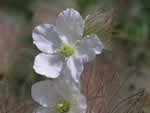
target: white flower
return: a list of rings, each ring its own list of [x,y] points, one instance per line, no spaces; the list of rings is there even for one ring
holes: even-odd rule
[[[43,81],[41,81],[37,83],[32,86],[32,98],[42,106],[37,109],[36,109],[34,113],[86,113],[87,106],[85,97],[81,94],[80,95],[80,90],[74,86],[72,86],[68,84],[63,80],[55,80],[53,81],[47,80]]]
[[[96,57],[96,54],[100,54],[103,49],[103,45],[97,36],[92,34],[93,35],[87,35],[86,37],[82,38],[83,34],[84,24],[84,22],[82,18],[78,12],[73,9],[66,9],[58,15],[58,17],[56,21],[56,26],[48,24],[43,24],[36,27],[33,31],[33,38],[34,42],[33,42],[42,53],[36,56],[33,68],[34,68],[35,72],[39,74],[44,75],[51,78],[55,78],[59,76],[62,71],[64,75],[72,75],[72,79],[74,79],[78,84],[80,76],[80,75],[83,70],[83,64],[84,62],[88,62],[92,60]]]

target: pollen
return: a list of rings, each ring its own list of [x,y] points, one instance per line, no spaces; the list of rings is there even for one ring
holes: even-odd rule
[[[61,101],[59,101],[56,105],[56,111],[59,113],[68,113],[70,109],[70,102],[63,100]]]
[[[61,48],[61,52],[62,54],[65,58],[68,57],[72,56],[74,53],[74,47],[73,49],[72,45],[66,44],[62,44]]]

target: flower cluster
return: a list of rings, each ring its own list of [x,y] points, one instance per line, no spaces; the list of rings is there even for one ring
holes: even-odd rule
[[[84,25],[84,21],[78,12],[73,9],[66,9],[57,16],[56,22],[56,26],[48,24],[43,24],[36,27],[33,31],[32,35],[34,43],[41,53],[36,56],[33,68],[34,68],[35,72],[41,75],[45,76],[49,78],[54,78],[50,80],[41,81],[33,85],[32,90],[32,96],[35,101],[43,106],[39,108],[34,113],[49,113],[53,112],[58,113],[73,113],[77,112],[81,113],[85,113],[87,108],[86,100],[84,96],[80,92],[80,76],[84,68],[83,64],[92,60],[96,57],[96,55],[101,53],[104,47],[97,35],[93,34],[83,37]]]

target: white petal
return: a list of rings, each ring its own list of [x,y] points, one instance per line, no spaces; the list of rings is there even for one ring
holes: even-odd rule
[[[88,36],[84,37],[83,41],[82,39],[79,45],[77,45],[76,50],[76,57],[78,57],[81,61],[86,62],[88,62],[94,59],[95,59],[96,55],[96,54],[100,54],[102,51],[104,47],[100,40],[99,39],[96,35],[86,35]]]
[[[75,82],[70,72],[70,71],[66,65],[68,64],[63,65],[65,66],[65,67],[61,76],[58,77],[58,79],[62,80],[66,82],[67,82],[67,85],[68,83],[70,87],[74,87],[75,85],[79,90],[80,88],[80,82]]]
[[[40,108],[36,108],[33,112],[34,113],[56,113],[56,112],[49,108],[45,107],[38,107]]]
[[[54,81],[44,80],[46,81],[42,81],[35,83],[32,87],[32,98],[38,103],[44,107],[48,107],[56,105],[56,102],[57,104],[59,98],[58,97],[56,93],[56,90],[54,84],[55,84]]]
[[[80,76],[83,71],[83,67],[84,69],[82,62],[79,61],[81,60],[76,59],[78,58],[72,57],[68,59],[66,66],[63,72],[64,75],[67,76],[72,76],[72,79],[78,84],[80,84]]]
[[[78,89],[74,86],[76,85],[73,85],[68,82],[67,83],[64,79],[62,80],[55,80],[55,87],[57,94],[59,94],[62,98],[70,101],[71,98],[73,94],[73,91],[76,91]]]
[[[65,10],[59,14],[57,19],[56,22],[56,27],[57,31],[61,37],[63,41],[64,39],[65,43],[66,41],[70,43],[74,43],[76,40],[80,40],[83,34],[84,24],[84,22],[81,16],[80,17],[80,13],[73,9],[69,9],[69,8]]]
[[[69,83],[64,80],[61,80],[56,79],[52,80],[47,80],[41,81],[37,83],[35,83],[32,87],[32,98],[38,103],[45,107],[47,107],[51,108],[51,107],[55,108],[55,106],[60,100],[64,99],[70,101],[70,99],[71,99],[73,95],[78,94],[80,93],[80,89],[78,89],[78,88],[74,86],[69,84]]]
[[[36,27],[35,28],[33,31],[32,35],[34,42],[33,42],[37,47],[39,50],[45,53],[55,53],[57,49],[58,49],[60,48],[60,44],[61,42],[56,31],[55,27],[53,25],[47,24],[43,24],[41,25],[40,25]]]
[[[76,87],[76,85],[70,82],[74,82],[72,81],[68,81],[70,80],[66,81],[65,79],[55,79],[54,83],[55,81],[55,89],[57,93],[57,94],[61,94],[61,97],[66,100],[71,101],[69,100],[76,101],[74,103],[80,104],[81,103],[81,105],[83,100],[82,97],[83,97],[81,93],[80,92],[80,88]],[[71,100],[74,99],[76,100]],[[80,102],[78,102],[79,100]]]
[[[82,41],[83,42],[79,43],[81,44],[76,47],[76,54],[75,54],[77,58],[81,60],[83,62],[88,62],[93,60],[94,58],[95,60],[96,55],[94,51],[90,48],[89,48],[87,44]]]
[[[58,77],[61,71],[62,71],[63,63],[63,59],[58,55],[52,55],[41,53],[40,54],[36,56],[34,63],[34,66],[33,67],[36,73],[43,75],[50,78],[54,78]]]
[[[104,47],[104,46],[100,40],[98,36],[97,38],[97,35],[91,34],[93,35],[87,35],[86,38],[85,36],[83,40],[88,46],[90,48],[97,54],[100,54],[102,51]]]
[[[87,105],[86,98],[81,94],[74,93],[73,98],[73,99],[72,103],[73,101],[72,105],[73,104],[71,109],[71,113],[76,113],[74,112],[81,113],[86,113],[87,107]]]

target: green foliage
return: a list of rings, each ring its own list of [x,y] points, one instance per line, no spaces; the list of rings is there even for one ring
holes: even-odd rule
[[[137,14],[132,20],[132,21],[129,22],[125,27],[124,31],[122,32],[121,33],[121,37],[126,37],[138,39],[145,40],[149,39],[150,35],[149,36],[150,32],[150,21],[149,23],[150,16],[148,15],[147,14],[145,10],[147,10],[142,8],[141,8]]]
[[[33,1],[34,0],[6,0],[1,2],[0,3],[0,7],[1,7],[6,10],[6,14],[10,14],[14,16],[17,16],[18,14],[21,15],[25,15],[25,17],[27,20],[31,20],[33,15],[32,10],[31,11],[30,6]]]
[[[38,54],[38,51],[37,53],[36,48],[32,42],[32,37],[30,33],[29,36],[23,38],[22,40],[20,39],[17,44],[15,50],[13,50],[13,56],[10,56],[9,59],[10,63],[9,70],[9,81],[12,86],[14,90],[14,95],[18,96],[18,97],[22,95],[30,95],[31,93],[31,88],[34,83],[40,80],[45,80],[46,78],[46,77],[38,75],[34,72],[33,67],[34,59],[36,54]]]
[[[139,9],[136,14],[136,16],[132,18],[132,20],[127,23],[124,28],[120,34],[120,38],[121,36],[123,40],[127,40],[125,45],[128,50],[128,54],[129,62],[130,65],[135,65],[137,67],[141,65],[141,64],[150,65],[150,57],[149,50],[150,32],[150,21],[149,8],[139,8]]]
[[[15,9],[22,10],[23,11],[24,9],[24,11],[28,9],[30,4],[34,1],[32,0],[5,0],[4,2],[4,0],[0,2],[2,4],[0,6],[3,7],[7,7],[11,9]]]
[[[15,57],[18,57],[15,59],[13,59],[13,63],[11,67],[9,79],[10,82],[13,86],[15,90],[16,88],[15,95],[20,96],[21,94],[21,90],[25,88],[26,84],[31,84],[32,80],[34,80],[33,78],[34,74],[32,70],[32,62],[34,58],[34,57],[31,56],[31,55],[23,53],[21,55],[20,53],[16,55],[19,55]]]
[[[101,0],[76,0],[76,6],[80,13],[84,15],[89,7],[93,5],[95,5]]]
[[[12,63],[11,68],[9,72],[10,76],[9,74],[9,81],[11,85],[12,83],[12,85],[15,90],[15,95],[17,96],[21,96],[23,92],[24,95],[30,95],[31,91],[31,87],[33,83],[37,82],[37,81],[46,79],[45,77],[38,75],[35,73],[32,67],[33,67],[34,56],[30,55],[32,54],[27,54],[26,52],[22,53],[19,52],[16,57],[17,58],[13,59],[13,65]],[[25,90],[24,91],[24,92],[21,91]]]

